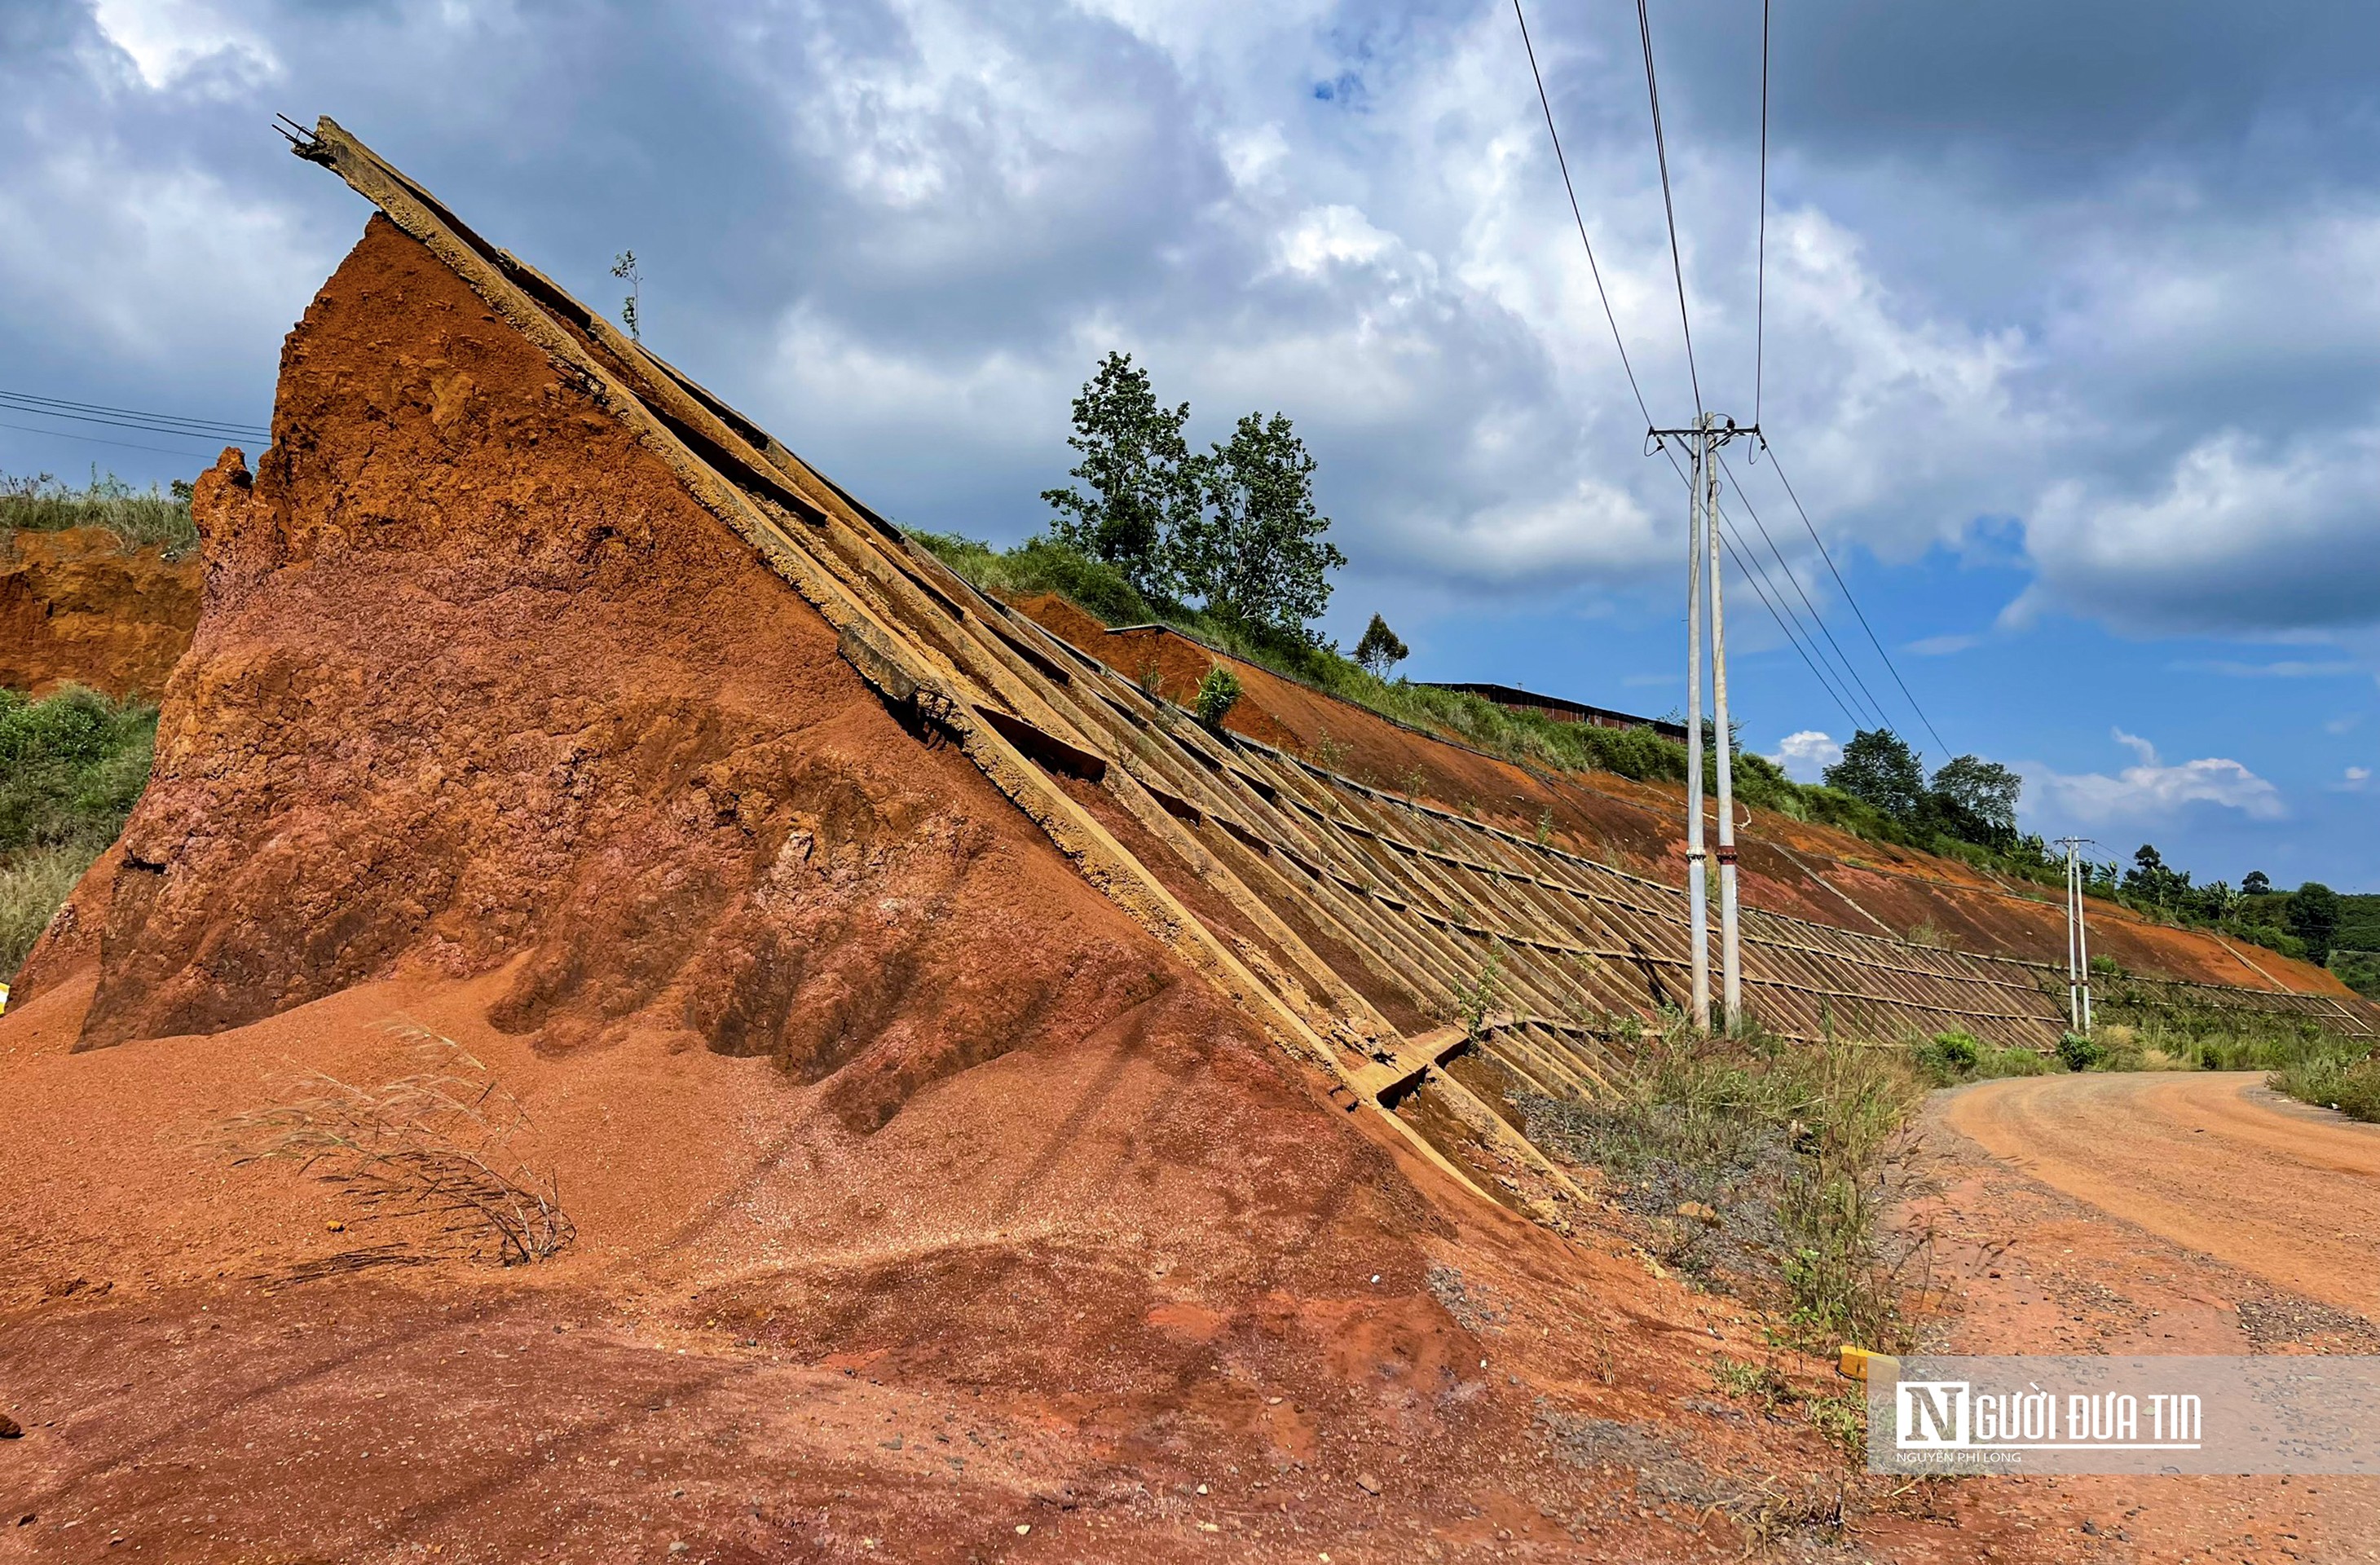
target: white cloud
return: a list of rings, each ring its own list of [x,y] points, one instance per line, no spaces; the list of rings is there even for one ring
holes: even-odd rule
[[[1952,655],[1973,648],[1983,641],[1982,636],[1970,634],[1948,634],[1923,638],[1910,643],[1905,649],[1918,656],[1934,657]]]
[[[2354,766],[2345,768],[2342,782],[2338,786],[2339,791],[2356,793],[2372,792],[2373,770],[2369,768]]]
[[[273,79],[282,68],[271,46],[255,32],[199,0],[94,0],[94,17],[103,36],[131,60],[143,84],[152,91],[172,88],[204,68],[219,78],[210,85],[210,96],[237,97],[242,89]]]
[[[1037,518],[1066,396],[1101,347],[1130,346],[1203,420],[1281,406],[1323,459],[1323,500],[1369,575],[1447,594],[1669,591],[1681,507],[1667,467],[1639,455],[1643,422],[1579,247],[1509,7],[1300,0],[1259,7],[1217,0],[724,0],[652,22],[629,6],[561,15],[501,5],[278,7],[200,0],[41,0],[80,28],[72,60],[0,61],[0,102],[43,94],[0,167],[0,266],[18,285],[0,327],[57,356],[119,354],[167,399],[156,365],[222,363],[211,337],[277,333],[334,254],[300,219],[355,211],[327,186],[241,162],[271,109],[329,103],[509,244],[552,265],[688,235],[654,318],[702,322],[705,373],[799,445],[828,431],[848,479],[892,505],[949,504],[948,524],[1014,537]],[[1765,420],[1822,530],[1890,559],[1967,540],[1978,516],[1998,516],[2038,578],[2000,616],[2012,631],[2054,610],[2131,626],[2267,631],[2380,616],[2380,426],[2363,430],[2380,386],[2380,199],[2354,182],[2242,201],[2192,164],[2145,179],[2082,150],[2051,178],[1999,185],[1957,158],[1913,176],[1874,141],[1828,140],[1823,125],[1857,110],[1854,92],[1782,122],[1767,227]],[[1585,14],[1548,18],[1537,42],[1612,309],[1650,407],[1667,424],[1690,405],[1660,189],[1645,148],[1633,33]],[[1754,320],[1752,141],[1717,119],[1681,139],[1673,163],[1702,382],[1715,406],[1747,417]],[[1988,23],[1985,67],[2025,74],[2022,29]],[[1736,469],[1759,509],[1791,516],[1773,476],[1748,460]],[[1717,80],[1718,54],[1680,58],[1682,103]],[[1976,641],[1940,635],[1910,649],[1941,657]]]
[[[1819,780],[1824,770],[1842,759],[1843,746],[1824,732],[1808,730],[1791,734],[1780,741],[1777,752],[1771,757],[1796,781],[1812,783]]]
[[[2105,480],[2078,476],[2052,481],[2026,528],[2028,543],[2047,588],[2070,606],[2100,605],[2107,616],[2139,627],[2234,631],[2369,622],[2380,587],[2380,426],[2316,439],[2273,443],[2231,428],[2207,435],[2176,457],[2160,486],[2144,494],[2115,493]]]
[[[2211,805],[2237,810],[2252,820],[2277,820],[2289,813],[2277,788],[2236,760],[2210,757],[2170,764],[2162,762],[2152,742],[2117,728],[2111,731],[2114,740],[2133,751],[2138,760],[2112,777],[2103,773],[2062,774],[2037,763],[2020,763],[2027,785],[2028,815],[2046,815],[2059,824],[2094,826],[2167,820],[2192,805]]]

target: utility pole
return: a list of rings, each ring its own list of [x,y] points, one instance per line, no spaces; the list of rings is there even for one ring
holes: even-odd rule
[[[2081,847],[2093,844],[2092,840],[2070,836],[2058,840],[2067,853],[2067,930],[2070,976],[2070,1021],[2074,1031],[2087,1037],[2092,1026],[2088,958],[2083,898],[2087,879],[2080,855]]]
[[[1688,567],[1689,690],[1686,710],[1689,757],[1686,784],[1687,847],[1691,977],[1690,1025],[1697,1033],[1707,1031],[1710,1014],[1710,989],[1707,895],[1703,798],[1702,649],[1703,564],[1705,552],[1704,472],[1706,457],[1703,431],[1697,430],[1692,458]]]
[[[1706,414],[1701,421],[1705,431],[1705,528],[1714,694],[1713,727],[1716,764],[1724,1020],[1728,1036],[1740,1036],[1742,1027],[1736,848],[1731,772],[1732,736],[1730,729],[1723,620],[1717,453],[1722,439],[1716,416]]]
[[[1740,1031],[1743,1023],[1731,768],[1731,746],[1726,678],[1718,501],[1719,448],[1738,435],[1755,435],[1758,428],[1741,429],[1730,419],[1706,412],[1691,429],[1648,431],[1653,443],[1670,436],[1688,442],[1692,464],[1690,485],[1687,744],[1687,860],[1693,1027],[1707,1032],[1711,1015],[1708,897],[1703,777],[1704,615],[1707,607],[1711,655],[1714,738],[1718,816],[1722,990],[1725,1027],[1730,1035]]]

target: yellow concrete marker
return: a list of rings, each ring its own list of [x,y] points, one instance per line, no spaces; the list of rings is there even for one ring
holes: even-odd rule
[[[1847,1343],[1840,1345],[1838,1370],[1841,1377],[1864,1383],[1870,1379],[1872,1365],[1880,1365],[1890,1370],[1898,1370],[1897,1358]]]

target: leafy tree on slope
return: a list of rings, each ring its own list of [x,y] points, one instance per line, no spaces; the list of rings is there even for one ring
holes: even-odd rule
[[[1196,517],[1200,498],[1201,465],[1189,455],[1182,431],[1190,412],[1186,402],[1170,409],[1156,401],[1148,370],[1135,367],[1129,355],[1111,351],[1072,405],[1074,433],[1067,442],[1082,458],[1068,475],[1087,489],[1052,488],[1041,496],[1058,511],[1050,528],[1058,540],[1122,572],[1144,594],[1172,596],[1179,585],[1172,561],[1178,533]]]
[[[1375,613],[1354,650],[1354,661],[1377,677],[1385,680],[1395,664],[1409,656],[1409,648],[1393,632],[1381,615]]]
[[[2305,943],[2307,959],[2319,966],[2326,964],[2340,918],[2340,904],[2338,894],[2323,882],[2310,881],[2301,884],[2291,896],[2287,914],[2288,931]]]
[[[1891,819],[1912,828],[1918,826],[1926,813],[1926,778],[1918,758],[1898,734],[1888,729],[1858,730],[1845,746],[1842,758],[1823,772],[1823,783],[1864,801]]]
[[[1311,491],[1316,462],[1285,416],[1251,413],[1241,418],[1229,443],[1216,443],[1202,463],[1206,508],[1176,531],[1175,563],[1181,582],[1211,610],[1313,640],[1305,624],[1325,612],[1333,588],[1326,574],[1348,563],[1339,549],[1323,537],[1331,523],[1319,514]]]

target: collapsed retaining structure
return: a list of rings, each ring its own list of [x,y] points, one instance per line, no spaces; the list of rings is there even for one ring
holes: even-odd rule
[[[1492,1173],[1529,1200],[1569,1186],[1509,1121],[1509,1086],[1560,1096],[1597,1090],[1648,1022],[1679,1002],[1687,964],[1683,892],[1523,834],[1345,776],[1292,751],[1198,725],[1179,709],[965,581],[764,431],[516,259],[477,236],[430,195],[326,118],[298,152],[337,174],[464,285],[490,321],[533,346],[554,378],[544,400],[584,398],[589,438],[655,457],[673,483],[831,626],[834,646],[922,751],[950,746],[1016,806],[1087,880],[1292,1055],[1324,1072],[1342,1107],[1383,1114],[1415,1150],[1477,1190]],[[460,969],[486,963],[534,919],[451,867],[420,870],[389,895],[318,883],[279,904],[290,926],[267,937],[228,935],[201,916],[220,888],[176,871],[205,828],[168,788],[137,818],[109,877],[86,889],[27,967],[28,980],[95,947],[102,972],[82,1044],[237,1025],[362,977],[426,944]],[[2039,964],[1905,942],[1750,909],[1742,929],[1747,1000],[1765,1027],[1788,1038],[1898,1037],[1957,1027],[1997,1044],[2046,1047],[2063,1026],[2062,997],[2045,988]],[[820,1077],[851,1061],[870,1019],[839,1013],[823,1036],[791,997],[829,956],[780,929],[763,949],[662,938],[688,1021],[718,1049],[779,1053]],[[565,938],[535,960],[497,1018],[514,1025],[594,1027],[652,1001],[662,977],[589,973],[587,951]],[[289,540],[246,520],[251,480],[232,462],[201,483],[212,596],[225,602],[290,557]],[[275,444],[284,491],[321,491],[323,537],[356,543],[392,524],[332,491],[362,458]],[[834,781],[755,774],[698,781],[729,820],[776,793],[834,795]],[[429,364],[431,425],[474,416],[471,365]],[[2324,997],[2272,994],[2257,1001],[2369,1037],[2371,1007]],[[457,827],[426,811],[377,854],[395,864]],[[616,919],[686,916],[680,893],[646,888]],[[535,807],[568,820],[576,784],[565,756]],[[856,1120],[896,1112],[904,1087],[880,1084],[851,1095]],[[619,520],[541,547],[597,558],[632,507]],[[453,927],[475,894],[495,923],[479,937]],[[842,939],[860,917],[856,904],[801,939]],[[455,757],[415,757],[428,798]],[[438,472],[422,472],[431,520],[405,523],[435,531]],[[868,853],[892,852],[899,823],[881,821]],[[284,770],[295,788],[320,761],[293,754]],[[319,960],[260,957],[272,943]],[[988,1046],[962,1044],[944,1070]]]

